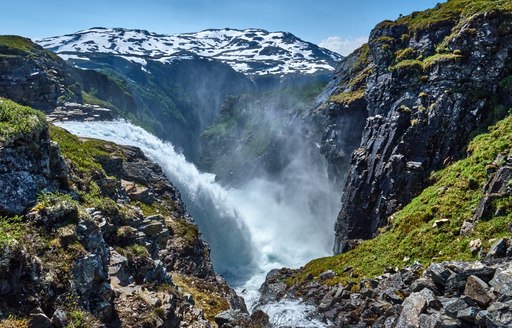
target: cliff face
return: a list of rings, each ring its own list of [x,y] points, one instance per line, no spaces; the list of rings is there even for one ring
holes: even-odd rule
[[[176,327],[183,326],[208,327],[216,314],[227,309],[246,311],[243,302],[213,271],[209,256],[209,248],[201,238],[197,227],[185,210],[178,192],[166,178],[159,166],[150,162],[139,149],[95,140],[81,140],[59,128],[51,127],[50,134],[43,115],[31,109],[3,99],[0,105],[2,156],[0,182],[5,192],[0,197],[2,216],[0,220],[0,301],[0,325],[28,324],[36,327],[93,326],[105,325],[109,327]]]
[[[53,110],[57,105],[65,101],[82,102],[81,88],[69,74],[67,66],[64,61],[54,54],[33,43],[28,39],[16,36],[0,36],[0,96],[11,99],[21,104],[33,107],[47,112]]]
[[[372,32],[368,43],[342,63],[326,97],[330,96],[329,101],[318,106],[314,115],[329,126],[323,136],[322,149],[332,166],[334,173],[340,173],[348,160],[347,156],[356,146],[352,142],[361,135],[359,147],[353,152],[345,184],[341,210],[336,223],[335,253],[345,252],[360,240],[374,237],[380,227],[387,225],[389,216],[404,206],[425,187],[430,173],[463,156],[469,139],[481,128],[503,116],[511,101],[509,94],[510,84],[512,42],[510,8],[505,4],[484,3],[490,8],[479,8],[469,1],[450,1],[431,10],[402,18],[394,22],[387,21],[378,25]],[[366,125],[361,124],[367,115]]]

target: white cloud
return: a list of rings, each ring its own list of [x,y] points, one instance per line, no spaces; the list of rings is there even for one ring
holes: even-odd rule
[[[345,56],[349,54],[360,46],[368,41],[367,37],[344,38],[337,36],[331,36],[319,42],[319,46],[330,50],[338,53]]]

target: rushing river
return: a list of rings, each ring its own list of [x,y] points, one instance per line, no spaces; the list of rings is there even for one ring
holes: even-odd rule
[[[240,188],[226,188],[215,182],[215,175],[201,172],[182,155],[176,152],[172,144],[164,142],[141,128],[124,121],[108,122],[61,122],[56,124],[79,136],[100,139],[141,148],[148,157],[160,165],[169,179],[179,190],[188,211],[193,217],[211,248],[211,256],[215,270],[224,276],[230,285],[245,298],[248,308],[252,308],[259,299],[258,289],[263,282],[266,274],[272,269],[284,267],[296,268],[315,258],[329,255],[332,248],[333,225],[340,196],[331,190],[324,170],[313,169],[298,157],[283,173],[284,178],[276,182],[264,177],[252,179]],[[263,305],[262,309],[268,313],[274,326],[321,327],[322,323],[308,320],[307,315],[312,309],[298,301],[285,301]]]

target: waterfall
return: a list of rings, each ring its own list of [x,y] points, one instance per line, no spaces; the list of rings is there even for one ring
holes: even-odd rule
[[[225,188],[215,182],[214,175],[201,172],[176,151],[170,143],[164,142],[141,128],[124,121],[108,122],[61,122],[56,124],[79,136],[105,140],[124,145],[138,146],[152,160],[160,165],[171,182],[178,188],[188,211],[199,226],[204,238],[210,244],[212,261],[216,271],[224,276],[228,282],[244,297],[250,309],[259,298],[258,288],[263,283],[266,273],[272,269],[284,267],[296,268],[315,258],[329,255],[333,243],[332,232],[340,195],[332,191],[324,173],[308,167],[307,162],[297,157],[283,173],[283,178],[278,181],[263,177],[253,179],[240,188]],[[321,323],[310,323],[304,316],[309,310],[306,305],[295,302],[283,302],[279,304],[267,304],[264,309],[276,324],[309,326],[318,327]]]

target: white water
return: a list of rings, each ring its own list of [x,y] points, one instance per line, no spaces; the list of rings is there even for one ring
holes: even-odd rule
[[[249,308],[253,308],[259,297],[258,289],[263,282],[266,274],[272,269],[284,267],[296,268],[315,258],[329,255],[332,245],[332,232],[339,195],[331,191],[324,172],[309,168],[299,157],[288,167],[279,183],[262,178],[252,180],[239,189],[225,189],[214,181],[214,175],[200,172],[180,154],[176,153],[172,145],[164,142],[142,129],[124,121],[109,122],[62,122],[56,124],[79,136],[100,139],[141,148],[148,157],[160,165],[170,180],[180,191],[184,202],[212,249],[211,255],[215,270],[225,276],[228,282],[244,297]],[[261,308],[269,315],[274,326],[289,326],[320,327],[322,323],[310,321],[306,316],[312,309],[302,303],[290,301],[283,301],[277,304],[267,304]]]

